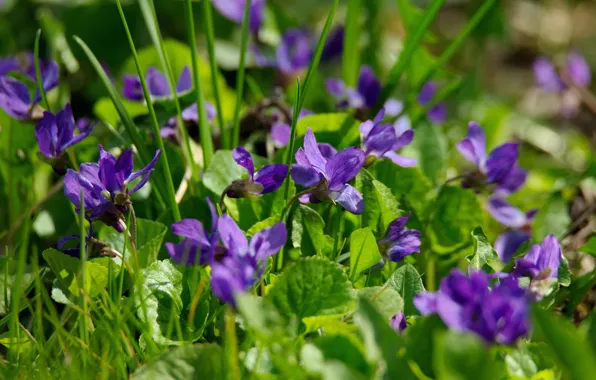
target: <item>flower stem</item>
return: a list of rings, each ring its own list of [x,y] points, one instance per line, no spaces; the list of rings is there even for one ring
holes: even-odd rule
[[[235,318],[235,312],[232,307],[228,306],[225,313],[225,338],[226,356],[228,379],[236,380],[240,380],[240,370],[238,360],[238,345],[236,333]]]
[[[48,112],[51,112],[45,89],[43,85],[43,79],[41,73],[39,58],[39,44],[41,33],[41,28],[37,30],[35,39],[34,50],[34,59],[35,71],[38,89],[39,89],[40,95]]]
[[[240,135],[240,109],[242,104],[244,85],[245,65],[247,45],[248,44],[249,26],[249,18],[251,1],[245,1],[244,13],[243,18],[241,37],[241,46],[239,66],[237,74],[236,89],[237,93],[236,96],[236,103],[234,111],[234,118],[232,147],[235,147],[239,145]]]

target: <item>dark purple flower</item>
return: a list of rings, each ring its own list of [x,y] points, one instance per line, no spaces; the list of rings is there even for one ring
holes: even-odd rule
[[[193,103],[193,104],[183,110],[181,114],[182,120],[186,123],[193,123],[198,124],[199,119],[197,103]],[[160,134],[162,138],[175,138],[176,136],[177,116],[172,116],[168,121],[166,125],[160,129]],[[205,101],[205,106],[208,120],[211,121],[217,114],[215,107],[209,102]]]
[[[284,223],[280,223],[256,233],[249,242],[234,220],[228,215],[223,215],[218,222],[218,232],[224,247],[227,251],[226,255],[221,262],[213,261],[211,273],[211,283],[214,294],[222,301],[231,305],[235,305],[234,299],[236,294],[246,292],[258,279],[262,275],[267,258],[277,253],[285,244],[287,237],[287,231]]]
[[[271,129],[271,135],[275,148],[283,148],[289,143],[291,135],[291,126],[287,122],[291,122],[288,120],[286,122],[282,120],[283,116],[280,112],[276,110],[272,115],[272,119],[273,123]],[[313,112],[306,109],[302,109],[298,116],[298,120],[300,120],[304,117],[313,114]],[[293,111],[293,106],[290,110],[291,114]]]
[[[478,335],[488,342],[509,345],[530,331],[529,306],[530,299],[526,291],[519,287],[517,279],[510,277],[503,278],[494,286],[490,288],[490,278],[485,272],[474,272],[467,276],[456,268],[446,277],[441,282],[440,291],[434,293],[428,292],[421,293],[415,296],[414,303],[417,308],[423,315],[438,314],[448,327],[457,331],[469,331]]]
[[[554,235],[548,235],[540,245],[536,244],[530,250],[524,257],[516,260],[515,264],[514,275],[519,276],[526,276],[531,278],[542,277],[547,277],[556,279],[558,276],[558,270],[562,260],[562,254],[560,244]]]
[[[288,169],[287,165],[283,164],[274,164],[266,165],[255,173],[254,165],[251,154],[247,150],[242,147],[236,147],[233,152],[233,157],[237,164],[245,168],[249,174],[249,178],[242,180],[235,180],[231,185],[226,188],[225,193],[229,198],[242,198],[274,192],[281,186],[287,175]]]
[[[332,60],[336,57],[340,56],[343,52],[344,34],[344,27],[340,25],[332,29],[329,34],[322,52],[321,60],[326,61]]]
[[[168,80],[165,74],[154,67],[150,67],[145,76],[146,85],[152,100],[171,97],[171,92]],[[133,101],[144,101],[144,95],[140,79],[137,75],[126,74],[122,76],[123,84],[122,95],[127,99]],[[185,66],[180,75],[176,87],[176,94],[183,94],[191,90],[193,86],[192,79],[189,67]]]
[[[358,80],[357,89],[349,88],[341,79],[327,79],[326,84],[327,92],[338,101],[337,105],[340,109],[347,107],[356,109],[369,108],[374,107],[381,91],[381,84],[370,67],[365,65],[361,68]]]
[[[505,200],[497,196],[490,196],[488,204],[488,210],[493,217],[502,224],[512,229],[505,232],[498,237],[494,247],[502,262],[508,262],[521,246],[525,242],[531,238],[531,225],[534,217],[537,211],[536,208],[525,213],[515,207]]]
[[[418,96],[418,102],[424,106],[430,103],[436,94],[437,92],[437,84],[433,81],[428,81],[423,87],[420,92]],[[437,124],[441,124],[445,122],[447,118],[447,106],[443,103],[438,103],[429,110],[428,109],[427,117],[433,122]]]
[[[67,104],[64,109],[60,111],[55,115],[49,112],[45,111],[42,118],[36,122],[35,133],[41,153],[48,159],[60,159],[66,150],[70,147],[78,143],[87,137],[92,132],[92,127],[86,129],[75,135],[74,132],[76,127],[70,104]]]
[[[68,169],[64,181],[64,191],[68,199],[78,208],[80,204],[80,194],[82,190],[86,216],[91,220],[99,220],[121,232],[127,228],[122,213],[127,210],[130,203],[129,195],[137,191],[146,184],[162,151],[157,150],[153,159],[145,168],[133,173],[133,159],[131,150],[124,151],[118,159],[106,151],[99,145],[100,155],[98,164],[92,163],[85,163],[81,165],[80,172]],[[129,190],[129,184],[137,178],[141,178],[134,187]]]
[[[308,36],[305,31],[298,29],[290,29],[284,34],[276,52],[276,57],[277,67],[283,74],[291,74],[304,70],[309,64],[313,54],[313,50]]]
[[[402,118],[398,119],[399,123],[396,121],[395,125],[387,124],[382,124],[385,113],[385,109],[383,107],[373,120],[368,120],[360,124],[360,130],[362,142],[362,147],[367,157],[367,161],[372,161],[376,158],[386,158],[391,160],[396,164],[400,166],[407,167],[416,165],[417,161],[414,159],[404,157],[394,152],[408,145],[412,142],[414,135],[413,129],[402,130]]]
[[[241,24],[243,20],[245,3],[246,0],[212,0],[213,6],[225,17],[234,23]],[[265,10],[265,0],[251,0],[251,3],[249,12],[249,27],[251,32],[257,33],[263,21]]]
[[[391,261],[400,262],[407,256],[415,252],[420,252],[419,248],[421,244],[420,237],[420,232],[416,230],[405,230],[405,226],[411,216],[411,212],[407,217],[400,217],[390,223],[386,233],[385,238],[378,242],[384,253]]]
[[[476,165],[479,172],[483,177],[484,184],[490,184],[496,186],[494,191],[498,194],[509,194],[517,190],[524,183],[527,176],[527,172],[517,166],[519,144],[515,143],[506,143],[499,146],[492,150],[486,158],[486,146],[484,130],[475,122],[470,122],[467,136],[457,144],[457,148],[464,157]]]
[[[407,324],[406,319],[404,314],[400,312],[400,313],[395,314],[394,316],[390,318],[390,325],[395,332],[402,333],[407,328]]]
[[[180,265],[210,265],[216,257],[216,251],[218,247],[219,236],[217,232],[218,216],[217,212],[211,200],[207,197],[207,201],[211,215],[211,228],[210,232],[206,232],[201,222],[194,219],[184,219],[171,225],[173,234],[186,238],[181,242],[177,244],[167,242],[165,245],[173,261]]]
[[[28,77],[34,82],[36,82],[36,77],[32,54],[27,54],[24,65],[16,58],[4,60],[0,67],[0,71],[6,71],[3,75],[0,75],[0,107],[8,114],[13,117],[21,120],[31,118],[34,106],[42,99],[38,88],[32,99],[27,85],[17,79],[4,75],[10,71],[17,71]],[[46,92],[58,86],[59,71],[57,63],[53,61],[40,61],[40,69],[42,80],[42,85]]]
[[[326,147],[322,150],[318,144],[310,127],[306,133],[304,140],[304,148],[299,148],[295,156],[296,164],[292,165],[291,172],[292,177],[297,184],[306,187],[313,187],[308,197],[300,198],[304,202],[330,201],[341,204],[345,209],[354,214],[361,214],[365,208],[362,196],[355,188],[348,184],[358,173],[362,169],[366,157],[363,151],[354,147],[347,148],[335,153],[332,147]]]

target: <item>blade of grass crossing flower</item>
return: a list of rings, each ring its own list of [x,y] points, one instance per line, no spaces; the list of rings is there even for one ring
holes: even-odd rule
[[[153,129],[153,133],[161,150],[161,159],[164,172],[164,176],[166,180],[166,188],[168,197],[168,201],[175,221],[179,221],[181,217],[175,194],[175,189],[163,140],[160,133],[160,126],[152,103],[151,98],[139,61],[138,55],[122,8],[120,0],[117,0],[117,5],[123,25],[124,26],[136,67],[143,90],[144,95],[152,122]]]
[[[249,18],[251,1],[245,1],[245,3],[243,19],[241,35],[241,47],[238,72],[237,71],[236,90],[236,102],[234,111],[233,128],[233,134],[232,147],[235,147],[239,145],[240,133],[240,109],[242,104],[244,85],[245,64],[249,30]]]
[[[77,36],[73,36],[74,39],[84,51],[106,89],[119,116],[133,144],[136,148],[139,156],[144,165],[148,164],[151,160],[148,150],[139,133],[131,117],[127,111],[118,93],[113,86],[112,82],[95,56],[86,43]],[[155,176],[151,176],[150,181],[156,191],[156,198],[162,208],[165,208],[162,194],[167,192],[162,185],[162,182]]]
[[[166,75],[175,104],[177,115],[177,121],[182,139],[184,143],[184,151],[188,163],[191,168],[193,177],[198,180],[200,176],[199,170],[192,153],[190,142],[190,138],[184,122],[182,118],[182,112],[178,96],[176,90],[176,81],[166,52],[163,45],[163,41],[155,12],[153,0],[139,0],[139,4],[148,30],[161,62],[162,68]]]
[[[213,153],[213,142],[206,111],[205,102],[200,75],[198,63],[198,56],[196,43],[194,21],[191,0],[185,0],[185,11],[187,18],[187,24],[191,54],[194,85],[197,93],[197,102],[199,117],[199,130],[202,148],[203,148],[203,157],[204,167],[208,167]],[[212,78],[216,78],[214,71],[211,76]],[[214,86],[216,89],[217,85]],[[218,110],[219,115],[220,110]]]
[[[215,42],[211,2],[209,1],[202,1],[203,6],[201,14],[202,14],[203,20],[204,31],[206,35],[207,47],[211,72],[211,77],[217,115],[218,124],[220,129],[221,138],[224,149],[230,149],[229,142],[229,135],[226,130],[226,126],[224,122],[218,83],[217,82],[217,74],[218,68],[215,56],[214,46]]]
[[[322,52],[324,48],[333,20],[338,3],[339,0],[334,0],[333,4],[330,10],[316,48],[312,59],[306,74],[300,97],[298,104],[298,114],[301,110],[304,102],[306,92],[307,92],[314,72],[317,68],[321,58]]]
[[[344,47],[342,61],[342,76],[347,85],[354,88],[356,83],[360,64],[360,51],[359,47],[360,35],[361,0],[347,0],[347,9],[345,29],[343,45]]]
[[[39,57],[39,45],[41,34],[41,28],[37,30],[35,39],[34,48],[34,63],[36,76],[37,86],[40,92],[40,94],[47,111],[51,112],[45,89],[43,83],[40,66]]]
[[[427,7],[418,26],[411,35],[407,37],[404,47],[397,60],[391,69],[386,84],[381,93],[377,105],[383,105],[399,82],[403,73],[409,65],[415,51],[418,47],[426,32],[444,4],[446,0],[433,0]]]
[[[437,61],[416,86],[416,93],[420,92],[425,83],[432,78],[437,71],[446,64],[459,49],[463,43],[479,24],[496,2],[498,0],[486,0],[475,13],[465,27],[459,34],[455,40],[446,48]]]

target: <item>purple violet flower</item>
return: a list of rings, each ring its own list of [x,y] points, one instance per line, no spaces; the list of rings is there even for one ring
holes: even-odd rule
[[[219,236],[217,232],[218,216],[217,212],[211,200],[207,197],[207,201],[211,215],[211,229],[209,233],[206,232],[201,222],[194,219],[183,219],[171,225],[173,234],[186,238],[183,241],[177,244],[169,242],[165,244],[169,254],[174,262],[180,265],[210,265],[216,258],[216,254],[218,247]]]
[[[80,142],[90,134],[93,128],[92,126],[82,130],[78,126],[75,122],[70,104],[67,104],[64,109],[60,111],[55,115],[50,112],[45,111],[42,118],[36,122],[35,132],[41,154],[50,160],[55,161],[60,159],[68,148]],[[76,135],[74,134],[75,128],[79,129],[80,133]]]
[[[371,163],[377,158],[385,158],[389,159],[399,166],[407,167],[416,165],[417,161],[414,159],[404,157],[394,152],[408,145],[412,142],[414,135],[413,129],[401,130],[401,124],[395,123],[394,125],[381,123],[385,115],[385,108],[382,108],[373,120],[368,120],[360,124],[360,130],[362,142],[362,147],[367,157],[367,164]]]
[[[324,47],[322,52],[321,59],[323,61],[329,61],[341,56],[343,52],[344,36],[344,26],[340,25],[335,27],[330,31]]]
[[[267,258],[277,253],[285,244],[287,237],[287,231],[284,223],[280,223],[256,233],[249,242],[234,220],[227,214],[218,219],[218,232],[224,247],[227,251],[226,255],[221,262],[214,261],[212,265],[211,278],[211,283],[214,294],[222,301],[235,306],[235,294],[245,292],[262,276]]]
[[[381,92],[381,86],[380,82],[375,75],[371,67],[366,65],[361,67],[358,82],[357,89],[350,88],[346,86],[345,82],[339,79],[327,79],[326,84],[327,92],[338,100],[337,108],[345,108],[347,107],[355,109],[370,108],[374,106]]]
[[[154,100],[171,96],[170,87],[166,75],[154,67],[150,67],[147,71],[145,78],[146,83],[150,96]],[[126,74],[122,76],[123,84],[122,94],[126,99],[139,102],[144,100],[144,95],[140,78],[136,75]],[[180,75],[176,87],[177,94],[182,94],[191,90],[193,86],[191,73],[189,67],[185,66]]]
[[[543,277],[556,279],[558,276],[558,270],[562,260],[562,253],[560,245],[554,235],[548,235],[540,245],[536,244],[530,250],[524,257],[516,260],[513,274],[520,277],[525,276],[532,278]]]
[[[419,253],[421,244],[420,237],[420,232],[416,230],[405,230],[405,227],[412,213],[405,217],[400,217],[391,222],[388,227],[385,238],[378,242],[382,252],[392,261],[396,262],[400,262],[407,256],[415,252]]]
[[[537,212],[536,208],[525,213],[515,207],[505,200],[497,196],[490,196],[488,203],[488,210],[495,220],[512,229],[505,232],[498,237],[495,242],[494,247],[502,262],[507,263],[514,255],[524,242],[530,240],[531,236],[531,226],[533,219]]]
[[[393,330],[401,334],[402,332],[406,330],[407,326],[407,324],[406,319],[404,314],[400,312],[400,313],[395,314],[394,316],[390,318],[389,323]]]
[[[238,24],[242,24],[244,14],[245,0],[212,0],[213,6],[225,17],[231,21]],[[265,0],[251,0],[251,3],[249,12],[249,28],[252,33],[257,33],[263,22],[265,10]]]
[[[291,74],[299,72],[308,67],[309,64],[312,58],[313,52],[309,38],[306,32],[300,29],[290,29],[284,34],[276,52],[276,57],[277,67],[283,74]]]
[[[437,84],[433,81],[428,81],[423,87],[420,92],[418,96],[418,102],[423,106],[425,106],[431,102],[437,92]],[[446,104],[442,103],[438,103],[429,110],[428,109],[427,117],[433,122],[437,124],[441,124],[445,122],[447,118],[447,109]]]
[[[283,115],[278,111],[273,113],[272,117],[273,123],[271,129],[271,136],[275,147],[279,149],[285,147],[289,143],[291,135],[291,127],[288,123],[281,121]],[[304,117],[313,114],[313,112],[306,109],[302,109],[298,116],[298,120],[300,120]],[[293,112],[293,106],[290,110],[290,112]]]
[[[475,176],[480,178],[469,178],[473,181],[479,180],[481,183],[471,183],[465,182],[463,186],[486,185],[495,185],[495,193],[504,195],[512,193],[522,186],[526,179],[528,173],[517,165],[519,144],[517,143],[506,143],[499,146],[494,149],[486,157],[486,144],[484,131],[476,122],[470,122],[467,136],[457,144],[457,148],[466,159],[476,165],[478,170]]]
[[[323,145],[323,149],[318,145],[310,127],[306,133],[304,140],[304,148],[299,148],[295,155],[296,164],[292,165],[291,172],[292,177],[297,184],[304,187],[312,188],[310,193],[300,198],[300,202],[317,202],[330,201],[340,204],[348,211],[354,214],[361,214],[364,209],[363,197],[355,188],[348,184],[359,172],[362,168],[366,157],[363,151],[355,147],[349,147],[336,153],[334,148]]]
[[[474,272],[467,276],[455,268],[450,274],[441,281],[440,290],[436,292],[426,292],[415,295],[414,304],[422,315],[438,314],[446,325],[453,330],[473,332],[488,342],[508,345],[512,344],[521,337],[527,335],[530,330],[529,304],[531,299],[527,292],[519,286],[517,279],[507,276],[491,288],[489,276],[483,272]]]
[[[199,117],[198,114],[198,108],[197,103],[193,103],[193,104],[183,110],[181,115],[182,119],[185,123],[191,123],[198,124]],[[160,133],[162,138],[176,138],[177,117],[173,115],[168,121],[166,125],[160,129]],[[217,114],[215,107],[209,102],[205,101],[206,112],[208,120],[211,121]]]
[[[288,169],[287,165],[283,164],[274,164],[266,165],[255,173],[253,160],[251,155],[247,150],[242,147],[238,147],[233,150],[233,157],[237,164],[245,168],[249,174],[249,179],[236,180],[224,190],[225,194],[230,198],[242,198],[270,193],[275,191],[281,186],[287,175]]]
[[[119,232],[123,232],[126,228],[123,212],[127,210],[131,203],[129,195],[137,191],[145,185],[149,178],[160,155],[161,151],[157,150],[153,159],[145,168],[133,173],[133,159],[131,150],[124,151],[118,159],[106,151],[99,145],[100,155],[98,164],[94,163],[85,163],[80,166],[80,173],[68,168],[64,181],[64,191],[67,198],[78,208],[80,204],[80,192],[82,191],[86,215],[89,220],[99,220],[114,228]],[[132,189],[128,190],[128,185],[137,178],[142,178]]]

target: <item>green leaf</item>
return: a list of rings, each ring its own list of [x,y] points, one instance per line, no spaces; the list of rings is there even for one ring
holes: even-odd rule
[[[319,337],[311,342],[313,348],[317,349],[323,362],[334,361],[338,361],[349,367],[353,370],[361,374],[365,375],[370,373],[371,369],[364,356],[364,348],[359,340],[350,338],[343,335],[328,335]],[[311,363],[305,363],[306,368],[312,367]]]
[[[443,173],[444,167],[447,162],[446,152],[447,150],[447,143],[446,138],[441,129],[434,125],[428,122],[423,122],[417,124],[416,131],[416,136],[410,150],[415,149],[418,154],[418,165],[427,178],[434,184],[439,182]]]
[[[286,337],[292,336],[292,330],[287,328],[287,324],[283,323],[280,315],[275,307],[269,303],[263,301],[263,299],[250,294],[237,294],[236,299],[237,309],[247,323],[253,330],[260,341],[265,342],[277,341]]]
[[[406,316],[419,314],[413,303],[414,296],[425,291],[425,289],[420,275],[415,268],[415,267],[409,264],[405,264],[395,271],[384,285],[396,291],[400,295],[404,302],[404,313]]]
[[[405,345],[404,339],[400,336],[390,327],[388,319],[384,318],[366,298],[360,296],[358,308],[355,314],[354,319],[355,324],[359,327],[363,337],[366,350],[366,355],[369,362],[378,363],[377,370],[383,379],[393,379],[407,377],[411,373],[408,364],[398,353]]]
[[[157,261],[160,249],[161,249],[163,240],[168,230],[166,226],[160,223],[139,218],[137,221],[137,242],[139,246],[137,253],[139,267],[144,268]]]
[[[319,113],[321,114],[309,115],[298,120],[296,132],[297,136],[304,136],[308,128],[311,128],[316,137],[318,142],[325,142],[331,144],[339,149],[358,144],[359,138],[359,133],[356,120],[346,113]]]
[[[458,187],[452,186],[448,187],[443,187],[431,209],[432,217],[431,227],[435,238],[438,244],[445,247],[450,247],[456,245],[462,245],[470,241],[470,231],[477,226],[482,224],[482,210],[475,195],[472,191]]]
[[[571,283],[571,274],[568,261],[566,257],[562,255],[561,259],[561,263],[558,270],[558,283],[562,286],[568,287]]]
[[[63,253],[55,249],[51,248],[43,251],[43,256],[56,276],[58,281],[64,290],[68,290],[73,296],[78,297],[80,292],[81,260]],[[86,261],[84,267],[84,289],[87,295],[92,298],[96,296],[105,289],[108,283],[108,269],[101,265],[90,261]]]
[[[373,286],[375,287],[367,287],[358,290],[358,295],[366,299],[373,304],[373,305],[384,318],[389,319],[396,314],[404,311],[404,301],[397,291],[389,287]]]
[[[381,261],[382,258],[374,235],[369,227],[356,230],[350,235],[350,280],[355,281],[365,271]]]
[[[247,236],[252,236],[261,231],[264,229],[271,227],[279,222],[279,217],[275,215],[268,218],[262,221],[256,223],[250,228],[246,231]]]
[[[226,150],[219,150],[213,156],[210,164],[204,173],[203,180],[205,187],[212,191],[217,195],[221,195],[226,187],[230,185],[235,180],[247,175],[247,171],[235,162],[232,155],[232,151]]]
[[[29,268],[26,269],[21,278],[20,284],[17,283],[17,271],[18,265],[17,260],[5,257],[0,257],[0,316],[7,314],[10,310],[12,304],[12,295],[14,291],[18,289],[20,293],[26,295],[33,287],[34,275]],[[19,303],[21,309],[27,308],[27,304],[23,299]],[[35,275],[43,276],[45,270],[40,273]]]
[[[551,196],[539,210],[535,217],[532,228],[533,238],[536,241],[542,241],[547,235],[552,234],[559,238],[564,235],[571,221],[569,216],[567,203],[559,193],[551,195]]]
[[[553,316],[548,312],[538,307],[534,307],[533,318],[536,331],[536,337],[542,337],[549,346],[562,365],[562,368],[569,377],[575,379],[582,379],[586,378],[586,374],[591,374],[596,373],[596,363],[593,359],[596,357],[596,353],[582,335],[568,321]]]
[[[201,379],[212,379],[216,380],[224,378],[222,349],[218,346],[214,344],[200,344],[196,345],[187,345],[175,348],[168,351],[136,370],[131,378],[138,380],[145,380],[161,379],[166,380]]]
[[[583,252],[595,257],[596,257],[596,236],[592,236],[578,251]]]
[[[473,238],[474,247],[474,251],[472,255],[466,257],[471,267],[477,270],[482,270],[488,272],[495,272],[501,270],[501,264],[498,256],[496,252],[492,247],[483,231],[482,227],[478,226],[472,230],[471,234]]]
[[[537,374],[538,370],[536,364],[528,353],[524,352],[520,349],[518,349],[509,354],[505,355],[505,363],[506,363],[508,372],[510,376],[516,376],[524,378],[531,378]]]
[[[400,213],[399,204],[397,200],[389,188],[379,181],[375,180],[369,172],[363,168],[356,178],[356,187],[362,194],[366,206],[362,215],[362,227],[370,227],[372,231],[378,234],[383,234],[389,224],[398,217]]]
[[[301,205],[296,208],[292,215],[291,228],[291,235],[292,247],[300,249],[302,256],[313,256],[319,254],[327,256],[332,252],[333,240],[324,234],[325,223],[320,215],[316,211],[305,205]]]
[[[321,257],[308,257],[301,259],[291,266],[287,268],[277,280],[265,297],[266,301],[274,304],[284,320],[296,320],[299,324],[305,317],[329,315],[343,315],[353,310],[355,303],[354,292],[349,281],[339,265]]]
[[[488,348],[484,342],[474,335],[458,333],[453,331],[437,334],[433,353],[434,357],[434,369],[438,379],[467,379],[471,380],[482,379],[502,379],[504,374],[504,369],[501,364],[491,358]]]

